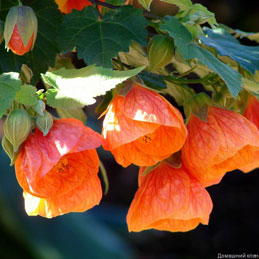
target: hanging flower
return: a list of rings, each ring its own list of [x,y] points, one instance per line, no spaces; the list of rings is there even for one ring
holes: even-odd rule
[[[245,111],[244,114],[245,117],[254,124],[255,124],[258,129],[259,129],[259,102],[255,96],[251,95],[250,94],[247,106]],[[244,172],[249,172],[259,167],[259,151],[256,147],[254,152],[253,157],[249,164],[241,168],[240,169]]]
[[[61,119],[55,121],[47,136],[44,137],[40,130],[36,129],[35,133],[28,137],[16,161],[15,166],[16,176],[20,185],[24,189],[25,208],[28,215],[38,215],[49,218],[71,212],[81,212],[91,208],[100,202],[102,195],[102,191],[100,181],[97,175],[99,166],[99,159],[95,149],[101,145],[102,140],[100,135],[84,125],[81,121],[74,119]]]
[[[182,150],[182,159],[185,166],[191,171],[193,175],[207,186],[220,182],[225,173],[242,167],[247,165],[252,159],[255,147],[259,147],[259,132],[254,124],[249,121],[243,116],[237,113],[219,108],[211,107],[210,106],[206,124],[205,123],[192,114],[187,126],[188,134],[186,142]]]
[[[105,139],[104,148],[112,152],[117,162],[123,166],[126,167],[132,163],[141,166],[148,166],[153,165],[162,160],[168,157],[173,153],[181,149],[185,141],[187,133],[182,117],[179,111],[175,108],[164,98],[158,94],[135,84],[130,91],[125,97],[118,95],[114,98],[107,109],[103,125],[103,135]]]
[[[15,6],[10,9],[6,18],[4,29],[4,33],[5,45],[8,50],[11,49],[15,54],[19,55],[23,55],[33,49],[36,40],[38,28],[38,23],[37,18],[32,8],[27,6]]]
[[[79,10],[79,11],[83,9],[83,8],[87,6],[92,5],[92,3],[88,0],[55,0],[55,1],[57,4],[60,11],[66,14],[72,12],[72,9]]]
[[[149,229],[155,229],[176,232],[182,232],[191,230],[197,227],[199,223],[208,224],[209,218],[213,205],[210,197],[208,193],[199,181],[197,181],[184,167],[177,169],[169,165],[165,162],[162,162],[159,166],[145,176],[141,176],[145,168],[141,168],[139,172],[139,187],[131,204],[127,216],[127,222],[129,231],[136,231],[136,232]]]

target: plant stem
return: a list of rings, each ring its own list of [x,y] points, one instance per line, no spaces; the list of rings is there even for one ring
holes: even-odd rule
[[[21,1],[22,0],[18,0],[18,5],[21,6],[23,5]]]
[[[187,71],[183,73],[176,77],[178,79],[183,77],[189,74],[194,71],[197,67],[198,66],[194,66],[194,67]]]
[[[104,194],[105,196],[108,192],[109,188],[109,180],[108,182],[107,172],[102,162],[101,161],[100,159],[99,164],[100,170],[102,174],[103,179],[105,187]]]

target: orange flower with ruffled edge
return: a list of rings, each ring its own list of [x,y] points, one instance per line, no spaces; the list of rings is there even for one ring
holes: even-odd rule
[[[132,163],[141,166],[148,166],[153,165],[162,160],[168,157],[173,153],[181,149],[186,139],[187,133],[182,116],[178,110],[174,107],[164,98],[158,94],[150,90],[143,88],[135,83],[129,93],[124,97],[117,94],[108,107],[106,111],[106,115],[103,124],[103,135],[105,140],[104,149],[111,151],[118,163],[126,167]]]
[[[25,142],[21,151],[15,163],[15,168],[17,180],[24,191],[25,205],[25,209],[28,215],[38,215],[49,218],[71,212],[82,212],[100,203],[102,192],[100,181],[97,175],[99,168],[99,159],[95,149],[102,144],[102,137],[91,129],[85,126],[81,121],[74,119],[60,119],[55,121],[47,136],[44,137],[41,131],[37,127],[35,133],[30,135]]]
[[[195,228],[201,223],[207,225],[209,220],[209,216],[212,210],[213,205],[210,196],[201,183],[197,180],[183,167],[177,169],[164,162],[163,162],[145,176],[141,176],[145,170],[145,167],[140,168],[139,175],[139,187],[131,204],[127,216],[127,222],[129,231],[133,231],[138,232],[144,230],[151,229],[164,230],[174,232],[183,232],[191,230]]]
[[[259,102],[255,96],[251,95],[250,94],[248,101],[247,106],[244,113],[244,116],[250,121],[259,129]],[[253,157],[249,164],[239,169],[246,173],[251,171],[259,167],[259,149],[257,148],[255,148],[255,153],[254,151]]]
[[[72,9],[79,10],[79,11],[83,9],[83,8],[87,6],[92,5],[92,3],[88,0],[55,0],[56,4],[57,4],[60,11],[66,14],[72,12]],[[103,2],[105,0],[99,0]]]
[[[210,107],[206,123],[202,121],[192,114],[187,125],[188,135],[186,142],[182,150],[182,160],[186,168],[200,181],[206,186],[219,183],[226,172],[240,168],[247,165],[252,159],[255,147],[259,147],[259,132],[254,124],[241,115],[232,111],[214,107]]]

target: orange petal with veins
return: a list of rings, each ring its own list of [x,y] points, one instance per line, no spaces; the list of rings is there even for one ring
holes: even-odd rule
[[[140,176],[140,185],[130,206],[127,217],[127,220],[129,231],[140,231],[154,228],[154,229],[170,231],[174,232],[179,231],[188,231],[195,228],[199,223],[208,224],[209,216],[212,209],[212,202],[209,195],[203,186],[183,168],[176,169],[164,162],[162,162],[159,166],[145,176]],[[141,168],[139,173],[144,172]]]
[[[250,162],[253,156],[254,148],[259,148],[259,132],[256,127],[243,116],[234,112],[214,107],[210,107],[207,123],[204,122],[192,115],[187,125],[188,135],[186,142],[182,150],[182,157],[183,163],[194,176],[206,186],[208,186],[219,182],[226,172],[234,170],[246,165]]]
[[[96,192],[100,193],[101,187],[97,175],[99,168],[99,159],[95,149],[102,144],[102,138],[100,135],[84,125],[81,121],[74,119],[61,119],[55,121],[47,136],[43,136],[42,132],[37,128],[35,133],[30,135],[24,143],[23,147],[16,161],[15,166],[16,176],[19,183],[26,194],[27,200],[39,201],[39,205],[45,204],[49,208],[62,208],[60,214],[78,210],[83,199],[87,205],[89,203],[88,198],[95,197],[96,194],[80,197],[80,193],[84,194],[88,190],[92,188],[87,182],[93,182],[95,186],[99,183],[99,188],[96,187]],[[48,211],[47,215],[57,215],[56,209],[52,209],[55,211]],[[97,204],[95,198],[92,202]],[[43,211],[38,215],[44,215]],[[76,197],[81,198],[76,201]],[[68,201],[72,199],[73,203]],[[86,205],[82,206],[85,209]],[[74,209],[72,205],[75,204]],[[27,202],[27,208],[29,203]]]
[[[104,144],[104,148],[112,152],[117,162],[125,167],[132,163],[141,166],[145,166],[153,165],[181,149],[185,141],[187,133],[182,117],[179,111],[175,108],[164,98],[158,94],[135,84],[129,93],[125,97],[117,95],[112,101],[107,110],[103,125],[103,130],[102,134],[105,140]]]
[[[255,125],[259,130],[259,102],[255,96],[251,95],[250,95],[246,109],[244,113],[244,116]],[[252,160],[247,165],[240,168],[240,170],[241,170],[246,173],[251,171],[259,167],[259,150],[256,148],[255,147]]]

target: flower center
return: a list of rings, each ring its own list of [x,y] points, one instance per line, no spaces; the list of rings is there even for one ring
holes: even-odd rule
[[[155,135],[152,133],[151,134],[143,135],[145,136],[141,137],[141,142],[145,144],[150,144],[148,143],[152,142],[152,140],[153,140]]]
[[[61,159],[55,167],[55,170],[59,172],[60,173],[61,173],[68,170],[70,167],[70,165],[67,158],[65,157]]]

